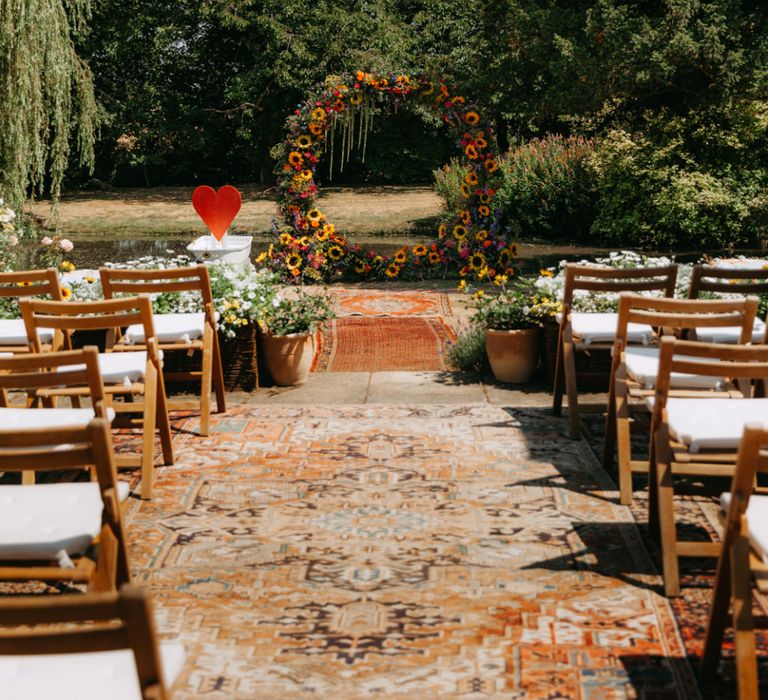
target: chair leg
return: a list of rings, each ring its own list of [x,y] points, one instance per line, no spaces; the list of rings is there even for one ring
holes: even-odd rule
[[[560,416],[562,412],[562,403],[565,379],[563,361],[563,336],[561,330],[558,335],[555,365],[555,371],[553,377],[553,396],[552,413],[556,416]]]
[[[676,548],[677,542],[675,524],[673,479],[670,455],[659,451],[657,455],[656,466],[656,482],[648,485],[650,489],[656,489],[659,531],[661,546],[665,594],[669,597],[680,596],[679,571],[678,558]],[[660,430],[660,439],[664,432]]]
[[[565,381],[568,403],[569,431],[569,436],[574,439],[578,439],[581,434],[578,403],[578,394],[576,380],[575,357],[575,348],[572,342],[568,342],[564,337],[563,350],[563,358]]]
[[[618,459],[618,472],[620,499],[621,505],[631,505],[633,501],[633,490],[631,464],[631,435],[629,409],[628,392],[625,373],[623,368],[618,368],[616,376],[615,396],[614,400],[615,410],[615,430]]]
[[[221,351],[219,342],[218,333],[214,330],[213,337],[212,382],[216,398],[217,413],[226,413],[226,402],[225,385],[223,371]],[[257,377],[256,388],[258,388],[258,372]]]
[[[143,408],[143,441],[141,459],[141,471],[142,475],[141,486],[141,499],[151,499],[154,474],[154,452],[155,426],[157,418],[157,373],[153,364],[149,363],[145,375],[145,388]]]
[[[89,581],[88,586],[89,592],[97,592],[112,591],[116,589],[116,576],[118,556],[118,543],[112,529],[105,523],[101,529],[98,546],[97,562]]]
[[[731,549],[733,560],[731,564],[731,586],[733,594],[733,622],[739,699],[758,699],[758,677],[752,606],[751,572],[749,563],[750,549],[749,539],[741,533]]]
[[[208,436],[210,423],[212,376],[212,329],[206,324],[204,331],[200,395],[200,421],[199,436]]]
[[[722,645],[731,599],[731,544],[726,536],[718,564],[705,639],[701,667],[702,678],[711,679],[716,673],[722,650]]]
[[[607,471],[611,471],[613,467],[614,456],[616,440],[616,390],[615,373],[612,371],[610,379],[607,409],[604,439],[603,454],[603,468]]]
[[[153,425],[157,428],[160,438],[163,456],[163,465],[170,466],[174,464],[174,458],[171,429],[170,427],[168,405],[162,372],[158,369],[155,369],[156,383],[156,408]]]

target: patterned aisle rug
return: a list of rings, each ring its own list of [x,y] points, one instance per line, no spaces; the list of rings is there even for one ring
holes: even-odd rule
[[[446,343],[456,339],[453,330],[439,317],[371,317],[349,316],[335,319],[325,324],[314,366],[312,371],[345,372],[406,371],[443,371],[447,369],[445,358]]]
[[[334,310],[338,316],[452,316],[452,310],[448,295],[443,293],[424,291],[387,291],[363,289],[335,289],[331,293]]]
[[[197,420],[191,417],[177,437],[177,466],[159,469],[154,501],[132,501],[127,518],[135,580],[152,588],[161,636],[183,640],[188,660],[177,685],[175,698],[438,698],[695,698],[700,695],[668,602],[658,591],[659,580],[628,509],[616,505],[614,489],[584,442],[563,438],[565,422],[540,410],[510,410],[481,404],[460,406],[240,406],[214,421],[210,438],[194,436]]]

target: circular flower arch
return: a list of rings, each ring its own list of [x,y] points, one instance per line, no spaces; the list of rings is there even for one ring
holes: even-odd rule
[[[499,161],[494,133],[475,108],[441,81],[423,75],[381,74],[359,71],[325,79],[286,120],[286,138],[273,149],[277,173],[278,210],[273,226],[276,239],[256,261],[265,262],[288,280],[312,282],[352,279],[430,278],[456,273],[462,277],[493,278],[510,272],[517,247],[506,239],[492,213],[492,201],[497,189]],[[328,160],[330,174],[337,159],[341,168],[354,151],[361,152],[363,160],[375,112],[388,103],[396,107],[405,100],[429,107],[449,129],[457,145],[463,177],[460,206],[440,223],[434,240],[402,248],[390,256],[352,246],[317,205],[318,188],[314,177],[321,158]]]

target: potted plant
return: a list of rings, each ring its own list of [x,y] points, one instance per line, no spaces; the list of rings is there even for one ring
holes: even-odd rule
[[[508,286],[506,276],[495,277],[494,283],[500,288],[496,293],[479,290],[475,295],[471,320],[473,326],[484,331],[488,359],[495,377],[498,381],[508,383],[523,383],[530,380],[537,367],[540,353],[540,336],[543,319],[556,312],[556,305],[541,295],[530,280],[520,279]]]
[[[287,386],[300,384],[306,381],[316,350],[316,331],[321,324],[334,316],[329,297],[324,294],[311,294],[301,290],[293,290],[275,298],[262,323],[262,346],[265,365],[277,386]]]

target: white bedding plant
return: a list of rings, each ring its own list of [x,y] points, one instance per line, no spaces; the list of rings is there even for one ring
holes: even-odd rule
[[[654,257],[631,251],[615,251],[606,256],[598,257],[593,260],[582,260],[577,262],[585,264],[601,265],[619,269],[629,269],[639,267],[659,267],[673,264],[673,260],[665,256]],[[575,311],[591,313],[617,311],[619,294],[614,292],[597,293],[587,290],[574,290],[573,307]],[[542,270],[534,284],[547,296],[562,301],[565,278],[565,266],[569,261],[562,260],[558,266]],[[690,282],[692,266],[683,264],[678,267],[675,296],[681,298],[686,298]],[[644,292],[648,294],[658,294],[658,292]]]
[[[208,266],[219,330],[227,337],[233,338],[240,327],[263,320],[267,311],[272,305],[276,290],[276,274],[266,270],[258,270],[252,265],[245,266],[209,261]],[[200,312],[202,308],[199,294],[193,292],[153,293],[152,298],[154,312],[158,314]],[[122,263],[106,263],[105,266],[120,269],[168,269],[191,266],[193,262],[185,254],[172,257],[148,256]],[[83,301],[103,298],[100,281],[87,274],[68,279],[67,284],[72,291],[72,301]]]

